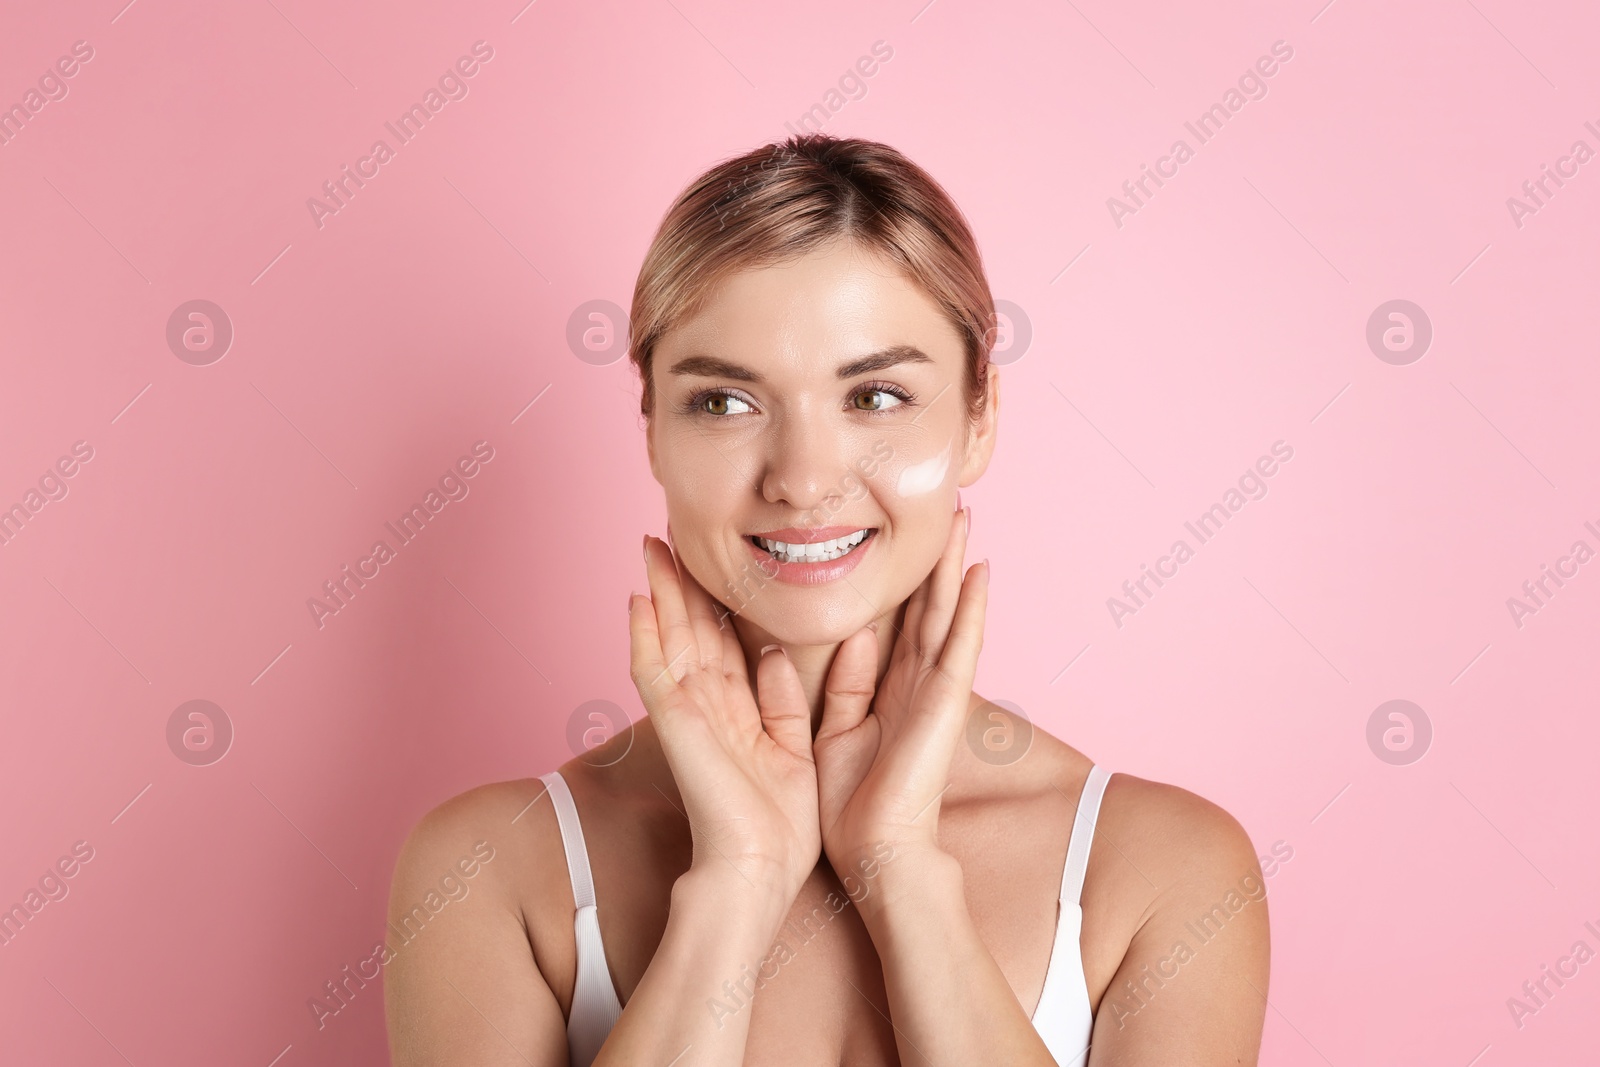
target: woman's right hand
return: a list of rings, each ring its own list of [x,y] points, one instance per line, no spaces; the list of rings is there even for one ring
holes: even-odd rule
[[[702,869],[713,877],[739,875],[757,891],[784,894],[783,903],[791,902],[820,859],[821,842],[810,714],[796,671],[780,649],[769,649],[759,660],[755,687],[749,681],[743,649],[725,611],[677,560],[670,544],[647,535],[643,544],[651,596],[630,595],[631,675],[657,734],[684,803],[694,844],[691,870]]]

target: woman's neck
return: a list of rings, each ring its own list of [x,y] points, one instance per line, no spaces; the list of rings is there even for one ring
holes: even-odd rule
[[[812,737],[816,735],[824,709],[826,681],[842,642],[823,645],[793,645],[782,642],[755,623],[740,616],[729,616],[745,655],[747,671],[754,691],[757,665],[762,648],[774,643],[780,644],[796,670],[810,712]],[[896,639],[901,639],[899,629],[906,605],[902,602],[878,617],[878,662],[873,685],[880,683],[887,672]]]

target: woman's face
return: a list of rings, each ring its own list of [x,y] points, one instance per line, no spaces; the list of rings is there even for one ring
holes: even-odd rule
[[[966,415],[964,347],[957,331],[925,293],[886,260],[841,240],[792,263],[737,274],[723,282],[699,313],[668,331],[655,346],[654,407],[648,434],[651,471],[664,488],[674,549],[689,572],[721,603],[778,640],[797,645],[834,644],[903,602],[931,571],[947,540],[957,489],[980,477],[993,450],[998,374],[990,367],[990,403],[983,419],[973,424]],[[771,542],[793,545],[835,540],[835,560],[800,561]]]

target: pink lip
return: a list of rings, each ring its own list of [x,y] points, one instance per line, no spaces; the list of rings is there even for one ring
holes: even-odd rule
[[[786,563],[778,560],[747,537],[744,539],[761,573],[767,577],[787,584],[804,585],[820,584],[842,578],[858,566],[862,558],[876,540],[876,530],[845,556],[829,561]],[[788,544],[818,542],[854,533],[863,527],[820,527],[807,530],[788,529],[754,535]]]

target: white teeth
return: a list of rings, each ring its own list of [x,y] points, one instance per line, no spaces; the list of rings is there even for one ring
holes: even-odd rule
[[[821,542],[793,545],[758,537],[754,539],[781,562],[811,562],[828,561],[842,557],[863,541],[869,533],[868,529],[862,529],[848,536]]]

